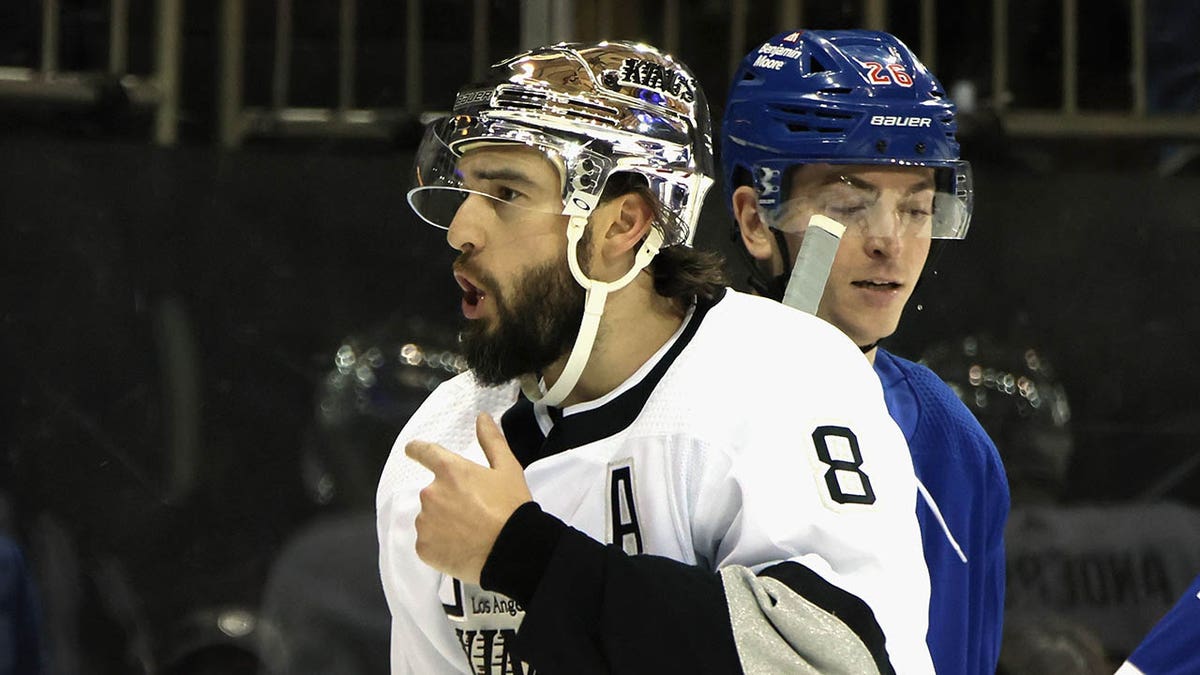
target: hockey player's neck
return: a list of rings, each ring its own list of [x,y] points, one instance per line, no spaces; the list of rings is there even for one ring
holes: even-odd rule
[[[611,392],[627,380],[665,344],[679,328],[685,314],[674,302],[655,293],[652,283],[635,283],[609,296],[595,342],[586,366],[577,385],[563,403],[563,407],[597,399]],[[561,372],[566,360],[565,356],[546,371],[547,383],[551,384]]]

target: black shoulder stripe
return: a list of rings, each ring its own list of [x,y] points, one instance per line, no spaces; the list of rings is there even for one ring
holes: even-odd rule
[[[725,297],[723,288],[720,293],[712,299],[698,301],[690,321],[680,334],[679,338],[641,381],[602,407],[561,418],[551,431],[542,450],[545,457],[615,435],[629,426],[636,420],[655,388],[698,331],[708,311]]]
[[[690,322],[684,329],[676,342],[644,378],[630,389],[600,408],[564,417],[560,408],[550,407],[546,409],[554,424],[548,437],[543,435],[536,418],[533,404],[522,393],[514,405],[502,415],[501,426],[513,452],[522,465],[526,467],[540,459],[614,435],[632,424],[659,382],[698,330],[707,312],[726,296],[722,288],[712,299],[698,301]]]
[[[786,561],[762,570],[759,575],[778,580],[800,596],[836,617],[857,635],[871,654],[880,673],[884,675],[894,675],[895,671],[889,660],[885,645],[885,637],[870,607],[858,597],[830,583],[808,568],[794,561]]]
[[[526,467],[541,456],[541,449],[545,440],[535,416],[533,404],[522,394],[513,406],[504,412],[500,421],[500,425],[511,450],[522,466]]]

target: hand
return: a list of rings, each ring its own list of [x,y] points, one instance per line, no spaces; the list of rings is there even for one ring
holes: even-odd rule
[[[488,414],[480,414],[476,420],[476,435],[491,467],[483,467],[432,442],[410,441],[404,450],[408,456],[434,473],[434,480],[420,492],[421,510],[416,518],[416,551],[420,559],[435,569],[465,582],[478,583],[482,568],[503,526],[518,507],[532,500],[522,467],[511,451],[500,429]]]

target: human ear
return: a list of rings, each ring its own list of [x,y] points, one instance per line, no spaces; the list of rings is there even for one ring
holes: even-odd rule
[[[774,238],[768,227],[761,218],[759,213],[757,195],[752,187],[746,186],[740,186],[732,194],[732,206],[733,214],[738,226],[741,240],[743,244],[752,257],[761,261],[768,261],[772,259],[774,251]]]
[[[641,194],[630,192],[612,200],[610,221],[602,238],[603,242],[604,255],[610,258],[619,257],[631,251],[636,251],[653,226],[654,220],[654,212],[651,206]]]

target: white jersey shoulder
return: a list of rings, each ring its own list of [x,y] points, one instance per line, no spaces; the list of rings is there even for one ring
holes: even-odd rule
[[[703,443],[710,457],[699,488],[694,491],[693,544],[698,551],[712,556],[717,567],[739,564],[758,571],[783,557],[797,560],[835,585],[867,601],[885,634],[896,672],[933,672],[925,645],[929,584],[915,514],[917,484],[907,443],[886,408],[880,381],[859,348],[838,329],[822,320],[763,298],[731,293],[710,311],[702,327],[647,403],[644,418],[681,421],[679,429]],[[728,465],[711,459],[717,452],[728,456]]]
[[[682,357],[682,363],[703,362],[700,367],[676,368],[672,374],[681,378],[712,378],[729,389],[707,387],[699,390],[707,400],[731,410],[744,410],[757,415],[754,411],[778,403],[800,410],[800,402],[818,409],[843,409],[846,400],[868,398],[858,408],[870,411],[875,404],[883,405],[882,385],[859,349],[842,332],[823,320],[760,297],[732,293],[711,310],[705,325]]]
[[[433,475],[405,455],[404,448],[409,441],[416,439],[436,442],[451,450],[480,461],[484,459],[474,435],[475,418],[482,412],[490,413],[498,422],[502,413],[516,401],[519,390],[516,381],[495,387],[486,387],[479,384],[469,370],[454,377],[438,386],[412,416],[398,436],[383,470],[377,493],[377,500],[385,498],[396,484],[406,481],[416,481],[426,484]]]

